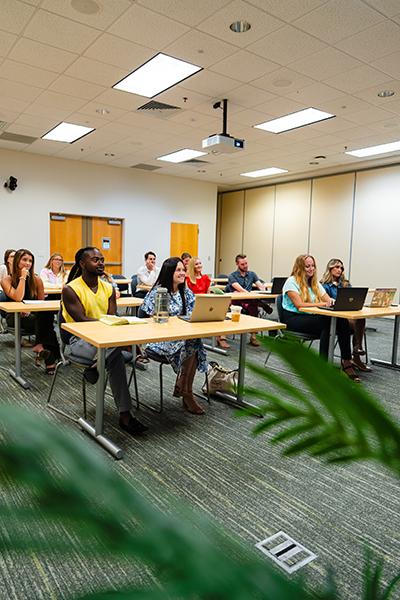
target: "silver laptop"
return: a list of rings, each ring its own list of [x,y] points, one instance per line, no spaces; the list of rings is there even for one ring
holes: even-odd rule
[[[225,319],[231,300],[231,296],[208,294],[198,294],[195,298],[195,302],[192,314],[189,316],[180,316],[179,318],[188,322],[201,322],[222,321]]]
[[[365,305],[374,308],[381,307],[389,307],[392,303],[396,294],[397,288],[376,288],[372,296],[371,301]]]

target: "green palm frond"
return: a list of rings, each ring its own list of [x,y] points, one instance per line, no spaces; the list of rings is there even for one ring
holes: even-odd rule
[[[245,390],[246,394],[262,401],[257,410],[247,409],[238,414],[256,414],[264,418],[253,429],[254,435],[269,430],[273,431],[272,443],[285,443],[284,454],[291,455],[306,452],[327,462],[344,462],[369,459],[377,460],[399,475],[400,471],[400,429],[393,419],[369,393],[360,385],[355,384],[336,368],[322,359],[314,352],[305,348],[297,342],[285,339],[262,338],[262,343],[267,351],[271,351],[284,360],[307,388],[308,392],[303,392],[291,384],[282,375],[250,363],[249,367],[259,378],[262,383],[261,389],[250,388]]]
[[[386,587],[383,587],[382,581],[383,569],[383,559],[374,559],[374,558],[371,552],[367,549],[364,570],[364,587],[362,600],[389,600],[392,596],[392,594],[397,586],[400,582],[400,574],[393,578]]]

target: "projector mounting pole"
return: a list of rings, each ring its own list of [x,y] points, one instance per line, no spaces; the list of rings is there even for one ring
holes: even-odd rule
[[[213,106],[214,109],[221,108],[222,108],[223,112],[223,129],[221,135],[229,136],[228,132],[227,131],[227,112],[228,100],[224,99],[221,101],[216,102]]]

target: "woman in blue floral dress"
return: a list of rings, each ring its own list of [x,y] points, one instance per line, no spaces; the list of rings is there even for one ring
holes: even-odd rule
[[[193,382],[196,371],[207,372],[207,363],[205,349],[200,339],[190,339],[167,342],[157,342],[148,344],[147,349],[166,358],[178,375],[173,395],[177,397],[182,397],[184,408],[194,414],[203,414],[204,410],[197,402],[193,395]],[[163,287],[168,290],[169,302],[169,316],[190,315],[193,309],[195,297],[192,291],[187,288],[185,284],[186,273],[180,257],[173,257],[165,260],[163,264],[157,280],[154,286],[144,299],[141,309],[148,315],[152,315],[155,310],[155,300],[157,292],[157,287]]]

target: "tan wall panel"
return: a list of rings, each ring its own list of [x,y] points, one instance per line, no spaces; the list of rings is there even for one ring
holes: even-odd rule
[[[235,256],[242,252],[243,232],[244,191],[226,193],[222,195],[221,204],[220,254],[217,264],[216,274],[228,274],[235,270]]]
[[[273,269],[272,276],[285,276],[290,274],[294,260],[298,255],[308,252],[308,243],[310,200],[311,180],[306,181],[296,182],[276,186],[275,220],[274,231],[273,262]]]
[[[266,281],[271,281],[273,230],[274,215],[275,185],[270,187],[260,188],[245,191],[244,212],[243,245],[243,252],[248,255],[249,264],[249,268],[257,273],[259,277]]]
[[[330,258],[340,258],[344,263],[347,272],[349,267],[351,240],[351,232],[353,203],[354,173],[340,175],[315,179],[312,186],[312,195],[309,252],[315,257],[318,268],[318,273],[321,277]]]
[[[399,241],[400,223],[400,166],[362,172],[357,173],[355,210],[351,264],[351,278],[353,285],[367,285],[371,287],[400,287],[400,245]]]

